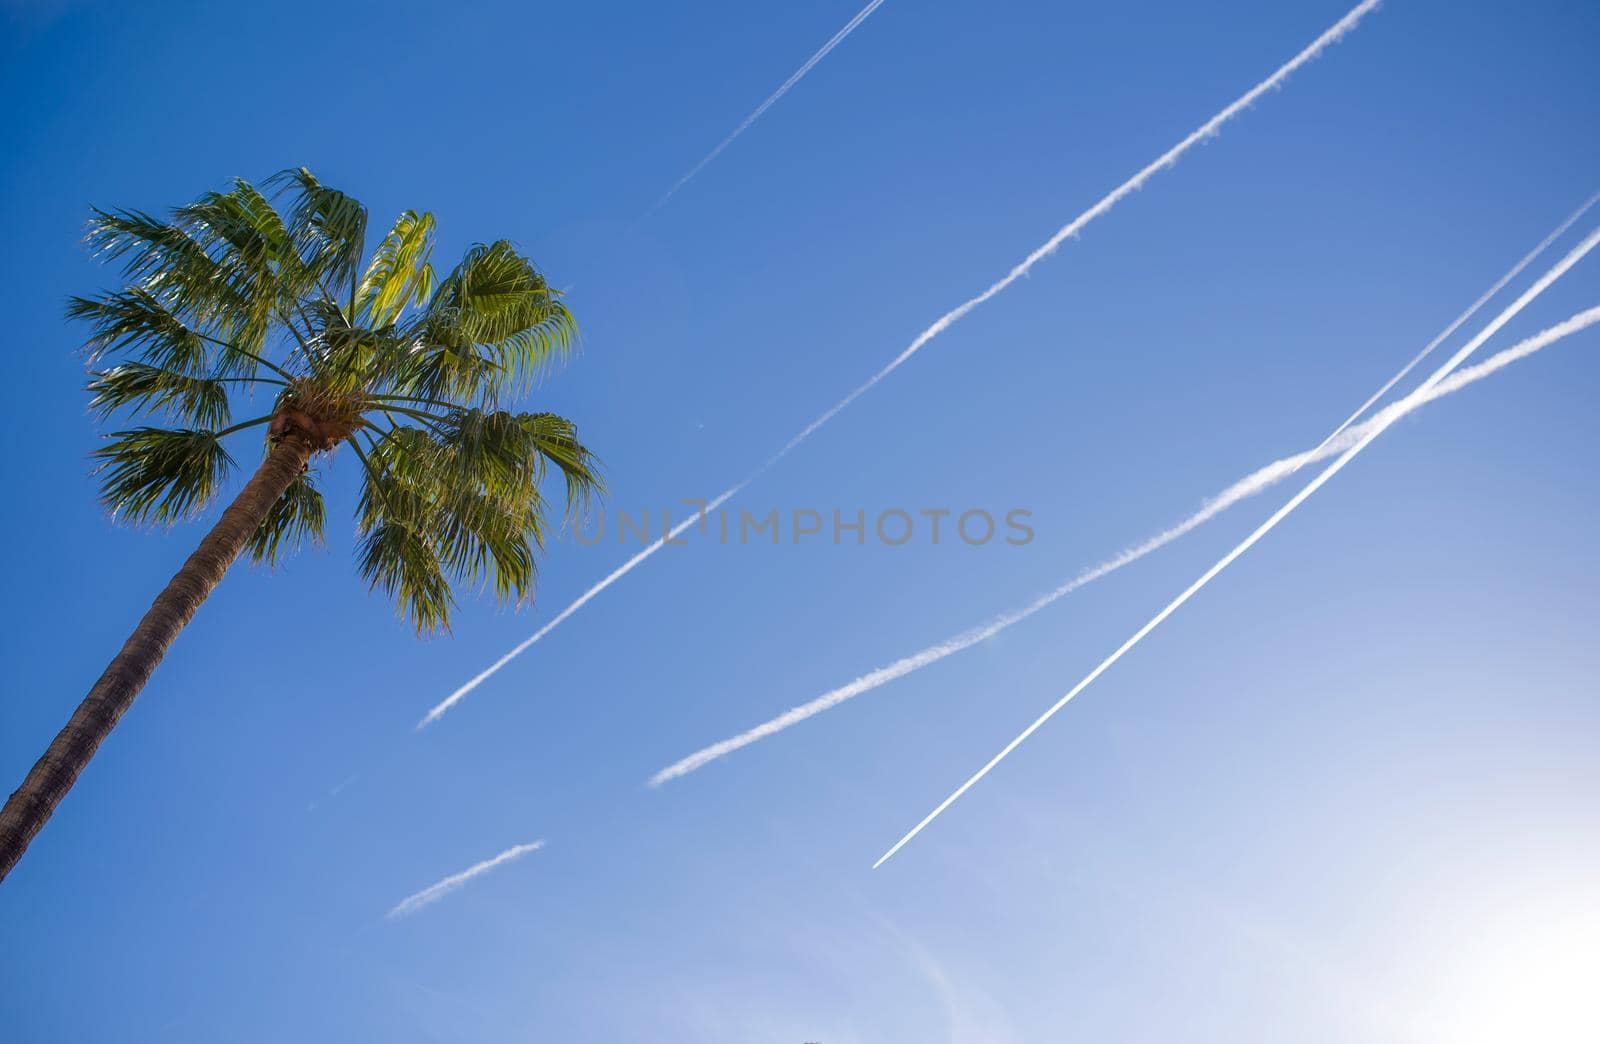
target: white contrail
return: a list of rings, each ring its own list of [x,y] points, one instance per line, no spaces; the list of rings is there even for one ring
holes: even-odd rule
[[[1184,153],[1213,134],[1265,93],[1281,85],[1287,77],[1356,28],[1360,20],[1378,5],[1381,0],[1364,0],[1288,62],[1068,224],[987,289],[943,315],[923,331],[898,356],[796,434],[751,474],[709,501],[704,512],[715,510],[758,478],[856,400],[906,362],[924,346],[962,318],[1024,276],[1065,241],[1142,186],[1159,171],[1173,166]],[[676,539],[692,522],[687,519],[662,539],[652,543],[583,594],[555,618],[427,713],[417,728],[431,724],[477,686],[546,635],[595,596],[657,552],[671,538]]]
[[[487,860],[481,862],[463,871],[445,878],[431,886],[404,899],[390,910],[386,916],[391,919],[409,915],[455,891],[471,880],[519,857],[543,847],[545,843],[543,839],[516,845]]]
[[[647,782],[652,788],[688,774],[735,751],[766,738],[851,699],[966,650],[1028,618],[1076,590],[1115,571],[1181,537],[1241,501],[1262,492],[1309,465],[1343,452],[1376,428],[1386,426],[1426,404],[1453,393],[1600,320],[1599,305],[1578,314],[1478,364],[1453,374],[1421,396],[1404,398],[1357,426],[1340,425],[1340,430],[1312,450],[1281,459],[1255,471],[1205,502],[1201,509],[1178,524],[1092,568],[1024,606],[862,676],[747,731],[708,746],[655,773]]]
[[[1026,606],[864,675],[745,732],[702,749],[659,771],[647,782],[654,787],[694,771],[719,758],[783,730],[857,696],[965,650],[1026,619],[1074,591],[1162,548],[1213,518],[1241,500],[1259,493],[1307,464],[1333,454],[1329,449],[1354,421],[1477,312],[1561,236],[1600,198],[1597,193],[1566,219],[1449,324],[1350,417],[1333,430],[1311,454],[1302,454],[1269,464],[1205,502],[1197,512],[1172,527],[1087,570]],[[1512,357],[1515,348],[1495,357]]]
[[[921,348],[971,312],[1028,274],[1037,263],[1053,254],[1066,241],[1129,195],[1140,189],[1156,174],[1175,165],[1182,155],[1204,140],[1217,134],[1224,125],[1255,102],[1260,96],[1280,86],[1294,72],[1354,30],[1363,17],[1377,7],[1381,0],[1364,0],[1298,54],[1114,190],[1065,225],[1005,275],[982,292],[945,313],[923,331],[899,355],[793,437],[766,466],[799,445],[856,400],[914,356]]]
[[[872,865],[874,869],[882,865],[1103,673],[1215,577],[1264,536],[1350,462],[1398,418],[1398,402],[1375,417],[1375,423],[1359,439],[1242,541],[1168,604],[926,816]],[[1422,396],[1442,382],[1490,337],[1600,242],[1599,226],[1571,252],[1553,267],[1422,383],[1407,399]]]
[[[1470,307],[1459,316],[1371,396],[1330,434],[1318,448],[1331,442],[1372,406],[1380,400],[1513,279],[1576,223],[1600,198],[1598,193],[1592,196],[1496,282]]]
[[[675,183],[651,208],[651,212],[661,207],[679,190],[712,162],[790,90],[882,4],[885,0],[872,0],[863,8],[750,114],[712,150]]]
[[[757,477],[760,470],[708,502],[700,512],[683,520],[655,541],[648,545],[586,591],[542,627],[459,688],[429,711],[416,725],[419,730],[435,721],[482,683],[504,667],[578,611],[593,598],[643,562],[668,542],[677,540],[689,527],[715,511]]]

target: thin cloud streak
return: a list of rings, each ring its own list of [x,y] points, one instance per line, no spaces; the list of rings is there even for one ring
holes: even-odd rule
[[[1178,524],[1092,568],[1024,606],[862,676],[747,731],[704,748],[659,771],[647,783],[655,788],[854,698],[974,646],[1031,617],[1067,595],[1178,539],[1241,501],[1263,492],[1307,466],[1345,451],[1369,434],[1436,400],[1457,391],[1572,334],[1600,322],[1600,305],[1578,314],[1478,364],[1455,373],[1419,397],[1408,397],[1384,409],[1371,419],[1351,428],[1346,424],[1316,448],[1281,459],[1255,471],[1205,502],[1201,509]]]
[[[1376,416],[1370,430],[1364,430],[1359,439],[1256,529],[1161,610],[919,822],[873,864],[874,870],[892,857],[1065,706],[1207,584],[1282,521],[1357,456],[1404,413],[1395,411],[1410,399],[1422,397],[1446,380],[1472,353],[1600,243],[1600,227],[1596,228],[1575,248],[1446,361],[1412,393]]]
[[[759,471],[707,502],[703,511],[683,520],[590,588],[537,631],[467,682],[434,707],[418,722],[416,729],[421,730],[441,717],[480,685],[558,627],[596,596],[627,574],[669,542],[676,540],[701,518],[714,512],[756,478],[769,466],[770,462]]]
[[[1054,254],[1067,239],[1076,237],[1083,228],[1145,185],[1156,174],[1171,167],[1194,146],[1219,133],[1220,129],[1264,94],[1279,87],[1289,76],[1355,29],[1364,16],[1377,7],[1381,0],[1364,0],[1288,62],[1215,115],[1166,152],[1064,226],[1005,275],[982,292],[950,310],[923,331],[898,356],[793,437],[775,457],[783,457],[915,355],[921,348],[966,316],[1028,274],[1036,264]]]
[[[546,842],[541,839],[529,843],[516,845],[487,860],[481,862],[463,871],[445,878],[431,886],[404,899],[385,914],[389,920],[410,915],[457,890],[475,878],[544,846]]]
[[[863,694],[968,649],[1026,619],[1069,594],[1177,540],[1235,504],[1266,489],[1305,465],[1333,454],[1328,448],[1341,438],[1350,425],[1473,316],[1504,287],[1559,239],[1600,197],[1598,192],[1567,218],[1452,321],[1354,413],[1331,432],[1311,453],[1297,455],[1267,465],[1204,502],[1198,511],[1168,529],[1087,570],[1024,607],[875,670],[749,730],[699,750],[653,775],[647,784],[653,788],[694,771],[711,762]],[[1515,347],[1495,357],[1510,356]]]
[[[1181,156],[1200,142],[1217,134],[1222,126],[1356,28],[1363,17],[1377,7],[1381,0],[1364,0],[1288,62],[1068,224],[987,289],[941,316],[921,333],[894,359],[805,427],[747,477],[712,499],[706,507],[707,514],[743,490],[952,325],[1029,273],[1037,263],[1054,253],[1060,245],[1142,186],[1159,171],[1174,166]],[[656,553],[668,541],[665,537],[642,550],[590,589],[554,619],[432,709],[419,724],[418,729],[438,719],[468,693],[546,635],[595,596]],[[685,520],[668,535],[673,539],[685,532],[692,520]]]
[[[1382,386],[1331,433],[1317,449],[1328,445],[1391,390],[1513,279],[1572,227],[1600,198],[1599,193],[1593,195],[1505,274]]]
[[[652,207],[650,213],[660,208],[678,191],[712,162],[786,94],[886,0],[872,0],[837,32],[776,90],[754,110],[713,149],[674,184]]]

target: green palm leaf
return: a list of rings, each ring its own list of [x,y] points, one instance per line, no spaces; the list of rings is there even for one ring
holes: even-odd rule
[[[192,376],[186,373],[140,362],[126,362],[92,375],[87,389],[93,394],[89,407],[105,416],[124,410],[164,415],[191,426],[215,430],[225,425],[229,417],[229,402],[226,385],[220,380]]]
[[[69,299],[67,314],[69,318],[89,322],[94,330],[84,345],[90,361],[94,362],[109,353],[134,352],[143,361],[155,366],[191,374],[204,373],[213,368],[213,352],[219,347],[198,331],[187,326],[152,294],[138,286],[97,299],[74,297]]]
[[[434,215],[406,210],[377,247],[357,289],[355,314],[373,327],[391,326],[405,307],[415,302],[424,304],[435,288],[435,274],[429,260],[433,245]]]
[[[348,287],[348,299],[353,310],[355,283],[364,250],[367,210],[354,198],[322,184],[304,167],[280,172],[269,183],[282,187],[290,202],[288,225],[309,278],[331,296]]]
[[[113,514],[134,521],[176,522],[199,512],[216,496],[224,478],[236,463],[223,447],[217,433],[210,431],[144,427],[112,433],[107,445],[94,453],[102,483],[102,498]]]
[[[356,514],[361,575],[391,595],[420,631],[449,627],[454,584],[481,585],[503,601],[522,601],[534,590],[537,557],[555,512],[544,494],[546,480],[561,474],[568,518],[604,489],[596,462],[569,421],[554,414],[505,410],[498,403],[530,387],[577,342],[574,318],[538,269],[506,240],[472,246],[441,281],[433,270],[436,218],[426,211],[405,210],[367,255],[367,212],[359,202],[298,167],[275,175],[261,188],[239,179],[159,218],[137,210],[93,211],[88,240],[103,256],[122,263],[129,282],[113,292],[70,300],[67,314],[88,324],[91,406],[99,415],[148,418],[152,425],[114,432],[94,455],[106,502],[122,518],[170,522],[197,514],[219,495],[234,464],[223,443],[245,428],[266,425],[268,450],[292,438],[305,447],[307,467],[271,505],[245,548],[256,561],[275,563],[324,532],[327,506],[310,470],[318,458],[349,443],[364,471]],[[236,425],[230,420],[248,397],[267,415]]]
[[[309,473],[299,476],[282,497],[275,502],[267,518],[251,537],[246,549],[254,562],[272,565],[298,550],[304,541],[322,542],[326,516],[325,502]]]
[[[399,522],[384,522],[367,531],[363,536],[358,549],[358,572],[374,588],[384,590],[395,602],[400,613],[412,622],[419,633],[447,629],[454,600],[434,549],[427,540],[411,527]]]
[[[131,283],[124,292],[143,291],[180,319],[200,331],[253,352],[258,351],[267,333],[269,314],[257,299],[248,274],[233,259],[214,257],[200,240],[180,225],[162,222],[141,211],[92,211],[86,241],[104,258],[122,261]]]
[[[86,323],[92,409],[102,417],[136,417],[151,423],[112,432],[93,456],[105,503],[119,519],[173,522],[200,514],[223,494],[235,463],[224,443],[250,429],[264,426],[263,460],[149,610],[33,770],[0,809],[0,879],[12,867],[229,566],[242,554],[272,565],[324,532],[327,508],[313,471],[347,446],[364,471],[357,513],[359,572],[374,589],[382,589],[420,632],[448,629],[456,584],[478,583],[506,602],[530,597],[550,515],[542,484],[553,466],[565,478],[569,510],[601,487],[593,459],[561,417],[500,409],[501,400],[529,388],[577,339],[572,316],[538,270],[504,241],[471,248],[437,288],[432,260],[434,217],[407,209],[366,256],[366,208],[299,168],[277,174],[261,189],[240,179],[160,218],[139,210],[92,210],[86,239],[93,249],[125,271],[120,289],[68,301],[68,316]],[[230,422],[238,408],[253,399],[269,412],[244,422]]]

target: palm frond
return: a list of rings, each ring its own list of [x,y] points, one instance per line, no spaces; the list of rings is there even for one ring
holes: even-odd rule
[[[93,249],[103,257],[120,261],[133,286],[159,301],[170,312],[198,330],[258,353],[268,329],[249,274],[227,260],[215,257],[186,229],[132,209],[112,212],[92,208],[86,238]]]
[[[276,319],[286,322],[299,299],[314,288],[295,248],[293,238],[281,215],[256,187],[238,178],[229,192],[210,192],[175,212],[175,218],[220,265],[234,273],[238,282],[248,287],[250,322],[264,326]]]
[[[530,450],[526,435],[515,414],[501,410],[460,409],[447,415],[431,446],[433,466],[452,481],[480,486],[495,494],[514,498],[523,496],[537,485],[542,472],[542,460]]]
[[[426,542],[441,571],[457,582],[490,585],[500,600],[521,601],[531,592],[536,571],[535,550],[544,543],[545,505],[527,462],[517,460],[498,430],[478,438],[459,439],[460,427],[430,431],[408,425],[390,429],[372,447],[365,476],[359,516],[362,528],[369,532],[390,524],[402,525]],[[516,427],[492,422],[481,427],[492,429]]]
[[[309,473],[303,473],[274,504],[268,516],[250,539],[247,549],[253,561],[271,566],[297,551],[305,540],[322,543],[326,516],[325,502]]]
[[[544,483],[561,472],[569,518],[604,488],[596,462],[565,417],[500,409],[501,396],[529,386],[577,343],[574,317],[537,268],[507,241],[476,245],[439,281],[431,263],[436,221],[431,213],[405,210],[365,257],[366,209],[300,167],[274,176],[261,188],[239,179],[159,219],[139,211],[93,211],[88,240],[107,258],[122,263],[128,283],[120,290],[70,300],[67,314],[88,324],[91,407],[103,415],[157,416],[173,424],[115,431],[94,455],[106,502],[120,517],[171,522],[196,513],[217,496],[234,463],[221,442],[228,434],[260,423],[302,435],[319,454],[348,444],[364,468],[357,517],[360,575],[392,596],[420,632],[448,628],[456,583],[480,583],[504,601],[529,597],[552,513]],[[324,532],[327,505],[308,473],[297,478],[247,544],[254,560],[273,564]],[[232,392],[248,395],[263,383],[275,386],[268,416],[231,424]]]
[[[230,415],[226,385],[220,380],[205,378],[140,362],[128,362],[92,374],[87,388],[92,394],[90,408],[107,417],[121,410],[164,415],[191,426],[215,430],[225,425]]]
[[[530,308],[528,324],[507,337],[489,344],[490,354],[510,377],[510,383],[521,391],[526,389],[541,379],[557,361],[563,358],[576,338],[577,330],[575,321],[565,305],[558,300],[551,299],[539,308]]]
[[[562,474],[565,484],[568,518],[574,518],[586,511],[594,498],[604,494],[606,489],[597,457],[579,441],[575,423],[555,413],[518,413],[517,419],[528,439],[531,450],[544,460],[554,464]]]
[[[372,257],[357,289],[355,315],[371,326],[382,327],[393,324],[408,304],[425,303],[435,288],[435,275],[429,259],[433,245],[434,215],[426,212],[420,214],[408,210],[402,214],[374,251]]]
[[[103,500],[114,515],[140,521],[175,522],[201,511],[214,496],[235,462],[223,447],[218,433],[202,430],[144,427],[112,433],[109,443],[91,455],[100,462],[97,472],[101,477]]]
[[[473,344],[458,342],[447,330],[433,329],[421,338],[408,337],[409,347],[405,352],[391,357],[388,384],[395,391],[428,399],[470,402],[492,398],[495,391],[504,384],[504,371],[495,360],[482,353]]]
[[[319,344],[318,379],[329,392],[352,394],[388,385],[386,371],[396,364],[403,365],[403,359],[409,354],[391,328],[374,329],[368,326],[351,324],[337,303],[319,297],[306,304],[307,319]]]
[[[375,590],[380,588],[395,600],[399,612],[411,621],[419,634],[447,630],[454,599],[433,547],[417,530],[402,522],[384,521],[364,532],[358,550],[358,572]]]
[[[536,548],[543,548],[544,530],[542,504],[535,500],[511,512],[500,501],[470,489],[449,490],[434,518],[435,540],[442,563],[458,582],[491,585],[499,601],[521,603],[531,594],[536,574]]]
[[[575,424],[555,413],[517,413],[501,410],[461,409],[448,414],[443,428],[434,436],[439,459],[459,481],[481,485],[485,492],[513,504],[537,497],[549,464],[561,472],[565,483],[569,515],[586,508],[592,497],[605,491],[596,459],[578,438]]]
[[[208,192],[192,203],[178,209],[174,217],[206,251],[214,256],[219,251],[237,259],[245,270],[252,273],[267,272],[284,277],[286,289],[301,289],[294,280],[300,261],[294,250],[293,238],[282,217],[262,193],[247,181],[236,179],[232,189],[226,192]]]
[[[577,328],[572,315],[536,268],[506,240],[470,248],[460,264],[448,275],[416,325],[416,335],[425,348],[451,348],[454,359],[475,364],[458,367],[476,380],[478,397],[490,399],[503,390],[526,388],[567,353],[576,340]]]
[[[91,332],[84,346],[92,364],[112,352],[136,352],[148,364],[191,374],[205,373],[212,368],[212,352],[219,346],[185,324],[152,294],[137,286],[96,298],[73,297],[68,300],[67,317],[91,323]]]
[[[357,275],[364,250],[367,216],[364,206],[352,197],[322,184],[308,169],[302,167],[281,172],[268,182],[282,188],[291,199],[289,227],[308,275],[330,295],[347,287],[349,302],[353,307]]]

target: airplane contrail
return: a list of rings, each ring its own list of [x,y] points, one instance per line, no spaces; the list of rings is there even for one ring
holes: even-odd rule
[[[1374,416],[1375,423],[1317,476],[1131,636],[901,838],[872,865],[875,870],[894,855],[1066,705],[1221,572],[1281,522],[1360,453],[1404,413],[1395,409],[1408,400],[1425,395],[1442,382],[1488,339],[1589,252],[1600,240],[1600,227],[1596,228],[1575,248],[1464,345],[1405,399]]]
[[[476,864],[468,869],[448,877],[406,898],[388,911],[386,918],[393,919],[409,915],[435,902],[479,876],[544,846],[543,839],[516,845],[489,859]]]
[[[1467,309],[1442,331],[1335,429],[1318,448],[1328,445],[1372,406],[1380,400],[1513,279],[1572,227],[1600,198],[1599,193],[1593,195],[1571,214],[1531,251],[1509,270]]]
[[[706,503],[702,511],[683,520],[655,541],[648,545],[587,590],[542,627],[471,679],[434,707],[418,722],[416,729],[420,730],[438,719],[477,687],[551,632],[596,596],[651,556],[668,543],[676,540],[701,518],[715,511],[760,475],[759,471]]]
[[[713,149],[676,182],[651,208],[652,213],[663,205],[678,191],[713,161],[787,93],[882,4],[885,0],[872,0],[837,32],[782,84],[740,123]]]
[[[1314,449],[1281,459],[1254,471],[1204,503],[1201,509],[1171,528],[1087,570],[1030,603],[864,675],[742,733],[710,745],[659,771],[646,782],[656,788],[867,692],[971,648],[1030,617],[1069,594],[1174,541],[1239,502],[1267,490],[1304,467],[1343,452],[1381,424],[1386,426],[1420,407],[1459,390],[1574,333],[1600,322],[1600,306],[1596,306],[1494,355],[1485,362],[1456,372],[1420,397],[1404,399],[1379,412],[1372,419],[1352,427],[1346,424]]]
[[[1143,185],[1159,171],[1174,166],[1181,156],[1200,142],[1217,134],[1222,126],[1356,28],[1363,17],[1377,7],[1381,0],[1364,0],[1297,55],[1062,228],[999,280],[977,295],[944,314],[924,330],[900,354],[795,435],[748,476],[708,501],[704,514],[716,509],[766,472],[874,386],[881,382],[941,333],[1024,276],[1042,259],[1054,253],[1061,244]],[[647,546],[584,593],[556,617],[430,710],[418,724],[418,730],[437,720],[476,687],[556,628],[596,595],[626,575],[688,529],[695,519],[686,519],[664,537]]]

